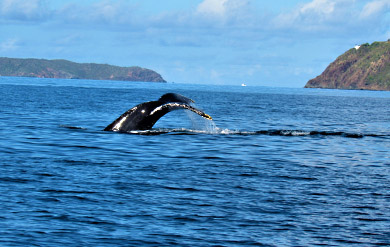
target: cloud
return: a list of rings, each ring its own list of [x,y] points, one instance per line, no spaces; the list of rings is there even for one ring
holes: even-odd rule
[[[16,50],[19,46],[19,40],[15,38],[11,38],[6,40],[1,43],[0,44],[0,51],[3,52],[7,52]]]
[[[113,30],[136,30],[140,31],[145,30],[157,29],[174,30],[196,28],[210,29],[231,26],[237,24],[244,23],[248,15],[247,8],[250,0],[204,0],[193,9],[175,10],[168,12],[162,12],[158,14],[148,15],[142,10],[142,4],[123,0],[99,0],[83,3],[75,1],[69,2],[64,1],[63,5],[50,5],[48,0],[0,0],[0,20],[26,22],[44,22],[58,26],[63,25],[68,26],[77,26],[79,29],[91,27],[107,28],[108,25]]]
[[[360,16],[362,19],[366,19],[372,17],[376,17],[387,11],[389,11],[390,7],[390,0],[376,0],[366,4],[363,9]]]
[[[63,4],[61,8],[57,6],[51,10],[49,0],[0,0],[0,20],[26,22],[51,22],[56,24],[61,23],[69,25],[75,24],[100,25],[104,24],[113,25],[120,25],[132,23],[135,18],[134,10],[136,9],[135,4],[131,4],[124,0],[104,0],[94,1],[89,3],[73,2]]]
[[[205,0],[199,4],[197,8],[197,12],[201,14],[209,15],[213,15],[222,16],[225,14],[226,10],[226,6],[225,4],[229,1],[227,0]]]
[[[116,0],[72,1],[62,1],[55,5],[49,0],[0,0],[0,21],[13,21],[11,25],[4,25],[9,39],[0,41],[0,51],[21,50],[24,46],[32,47],[30,42],[22,42],[18,40],[37,40],[34,44],[45,44],[44,52],[57,49],[63,49],[62,54],[74,54],[84,60],[87,55],[96,59],[100,56],[125,61],[143,61],[147,64],[152,63],[166,67],[164,71],[170,71],[166,61],[180,61],[186,66],[182,76],[200,64],[205,63],[205,78],[221,79],[243,74],[251,76],[262,75],[277,68],[295,68],[296,59],[312,56],[299,54],[304,50],[317,52],[316,44],[332,45],[344,48],[345,44],[371,41],[380,34],[388,36],[389,18],[385,18],[390,7],[390,0],[306,0],[282,12],[267,11],[265,1],[251,0],[197,0],[199,4],[193,3],[186,9],[172,9],[150,13],[140,1]],[[292,74],[315,73],[302,69],[296,69]],[[22,27],[23,32],[17,32],[17,39],[13,39],[18,26]],[[28,53],[39,49],[28,48]],[[30,25],[38,22],[45,25]],[[95,47],[106,47],[99,50]]]
[[[334,1],[326,0],[315,0],[311,2],[306,4],[300,8],[299,12],[301,13],[299,14],[305,15],[312,14],[312,13],[318,17],[326,18],[330,16],[334,13],[336,4]]]
[[[249,0],[205,0],[199,4],[196,9],[194,17],[199,19],[201,21],[209,20],[213,21],[217,20],[227,22],[234,20],[234,23],[243,19],[242,17],[249,13],[247,8],[249,5]]]
[[[278,14],[269,13],[255,0],[203,0],[192,9],[175,10],[158,14],[148,15],[142,11],[142,4],[123,0],[100,0],[83,3],[75,1],[65,4],[61,7],[49,8],[49,0],[0,0],[0,20],[47,22],[58,25],[76,26],[80,28],[97,27],[105,28],[109,27],[113,30],[136,30],[142,32],[149,30],[174,30],[185,35],[194,29],[202,29],[210,35],[223,29],[225,33],[241,32],[239,30],[249,30],[254,33],[263,31],[280,32],[287,30],[291,33],[295,31],[311,33],[315,32],[332,31],[342,32],[346,30],[356,29],[360,26],[376,28],[375,21],[381,23],[382,27],[388,24],[383,16],[390,10],[390,0],[365,0],[366,4],[356,0],[315,0],[299,5],[292,9]]]
[[[390,0],[371,0],[367,1],[347,0],[312,0],[312,1],[298,6],[292,10],[278,14],[273,19],[271,26],[273,30],[286,30],[290,33],[294,32],[311,34],[315,33],[320,35],[326,33],[329,35],[343,35],[356,36],[361,37],[364,32],[366,37],[368,33],[375,34],[384,33],[389,24],[389,20]]]
[[[130,4],[123,0],[116,1],[112,0],[103,0],[87,5],[82,5],[79,3],[74,3],[68,4],[61,8],[56,11],[57,21],[61,21],[65,23],[75,23],[105,25],[118,25],[129,24],[133,22],[135,16],[134,11],[136,7],[134,5]]]
[[[289,12],[279,14],[274,20],[275,27],[280,28],[290,28],[292,27],[300,30],[313,31],[336,28],[340,26],[333,26],[337,23],[343,23],[344,26],[350,22],[349,18],[353,15],[353,11],[355,6],[355,0],[314,0],[310,2],[302,5]]]
[[[1,19],[15,20],[22,21],[38,21],[47,18],[50,13],[47,7],[46,1],[42,0],[0,0],[0,9]]]

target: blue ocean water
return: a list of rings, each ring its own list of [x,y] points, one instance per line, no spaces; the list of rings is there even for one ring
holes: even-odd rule
[[[356,91],[172,84],[135,83],[123,82],[0,77],[0,246],[283,246],[385,246],[390,244],[390,92]],[[212,116],[214,120],[210,121],[182,110],[169,113],[160,120],[151,131],[127,133],[103,132],[103,128],[128,109],[140,103],[157,99],[166,92],[180,93],[195,100],[196,106]]]

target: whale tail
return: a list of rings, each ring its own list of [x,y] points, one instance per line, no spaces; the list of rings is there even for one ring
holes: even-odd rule
[[[204,118],[209,119],[207,120],[212,120],[212,117],[201,110],[198,109],[186,103],[183,103],[171,102],[162,105],[154,109],[150,114],[150,116],[155,115],[160,117],[158,118],[160,118],[167,113],[174,110],[182,109],[189,110],[199,115]]]
[[[207,119],[212,120],[211,116],[200,110],[190,105],[194,101],[184,96],[177,94],[171,93],[162,95],[158,101],[152,101],[143,103],[136,106],[132,108],[124,113],[118,118],[104,129],[104,131],[118,131],[125,132],[133,130],[146,130],[151,129],[158,120],[163,116],[169,112],[174,110],[183,109],[189,110]]]
[[[160,97],[158,101],[162,103],[177,102],[185,103],[187,104],[196,103],[193,100],[182,95],[174,93],[166,93]]]

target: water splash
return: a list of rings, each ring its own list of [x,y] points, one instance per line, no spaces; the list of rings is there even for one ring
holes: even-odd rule
[[[212,134],[219,135],[217,134],[228,135],[237,134],[241,132],[237,130],[223,129],[219,128],[213,120],[206,119],[190,111],[186,111],[187,114],[192,124],[191,130],[184,130],[194,133]]]
[[[212,134],[214,133],[218,133],[218,128],[213,120],[206,119],[190,111],[186,111],[187,116],[188,116],[191,121],[191,125],[192,125],[191,129],[196,131],[200,131],[206,133]]]

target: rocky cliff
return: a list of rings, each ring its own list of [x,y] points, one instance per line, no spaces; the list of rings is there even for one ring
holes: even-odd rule
[[[0,76],[34,77],[47,78],[83,79],[104,80],[136,81],[155,82],[165,82],[161,75],[152,70],[138,67],[121,67],[104,64],[84,63],[77,63],[65,60],[28,59],[3,58],[0,58]]]
[[[308,81],[305,87],[308,88],[320,88],[343,89],[355,89],[378,90],[390,90],[390,41],[386,42],[375,42],[371,44],[364,44],[356,47],[349,50],[339,57],[327,67],[323,73],[315,78]]]

